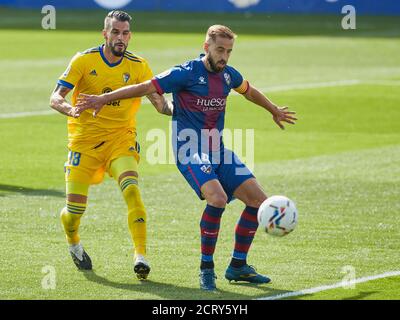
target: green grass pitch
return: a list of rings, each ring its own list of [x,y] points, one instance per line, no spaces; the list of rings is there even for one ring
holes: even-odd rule
[[[205,31],[211,23],[226,23],[239,35],[230,61],[252,84],[261,89],[276,103],[289,106],[298,113],[298,123],[282,132],[272,121],[270,115],[235,94],[229,98],[226,119],[226,128],[255,129],[255,173],[269,195],[284,194],[296,201],[299,212],[299,225],[293,233],[283,238],[274,238],[260,232],[256,235],[248,260],[257,270],[273,278],[269,285],[229,284],[223,277],[233,246],[234,226],[243,207],[238,201],[231,203],[224,214],[215,256],[218,292],[211,294],[200,291],[198,282],[199,250],[199,218],[206,203],[200,202],[173,165],[151,165],[145,160],[149,142],[145,138],[150,129],[159,128],[168,131],[169,119],[158,114],[150,104],[143,104],[138,115],[138,129],[142,152],[140,185],[148,214],[148,257],[153,269],[148,280],[141,283],[134,276],[130,237],[128,231],[125,205],[115,182],[110,179],[90,189],[88,210],[82,220],[80,232],[82,241],[93,260],[94,272],[78,272],[70,259],[58,214],[64,203],[63,163],[66,159],[66,118],[56,113],[40,115],[40,111],[49,111],[48,100],[57,78],[65,69],[70,58],[77,52],[100,44],[102,40],[100,30],[104,12],[96,12],[87,23],[86,13],[58,12],[57,30],[40,30],[41,12],[0,9],[0,98],[0,261],[0,299],[254,299],[336,283],[344,279],[345,266],[352,266],[357,278],[400,270],[400,28],[395,18],[358,17],[357,30],[345,31],[340,28],[341,16],[286,16],[198,15],[190,19],[181,14],[134,14],[133,36],[129,49],[147,59],[155,74],[200,54]],[[358,284],[352,289],[332,289],[310,295],[297,296],[292,299],[400,299],[400,277],[391,277]],[[55,271],[56,287],[52,290],[41,285],[46,276],[46,266]],[[27,115],[22,112],[39,113]]]

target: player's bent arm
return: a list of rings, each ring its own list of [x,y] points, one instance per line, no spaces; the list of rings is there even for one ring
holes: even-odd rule
[[[278,108],[275,104],[268,99],[264,94],[250,84],[248,89],[244,95],[246,99],[260,106],[269,111],[273,115],[277,112]]]
[[[296,113],[293,111],[288,111],[286,107],[279,107],[272,102],[261,92],[257,89],[248,84],[248,90],[243,95],[250,101],[262,107],[267,110],[272,114],[274,122],[282,129],[284,129],[282,122],[286,122],[291,124],[295,124],[296,119],[293,115]]]
[[[50,107],[59,112],[67,116],[76,117],[75,113],[74,112],[74,108],[67,102],[65,98],[67,94],[71,91],[71,89],[66,87],[59,84],[58,83],[52,94],[50,98]]]
[[[112,101],[136,97],[141,97],[149,95],[157,92],[156,88],[150,80],[144,82],[139,84],[126,86],[111,92],[100,95],[104,98],[105,104],[106,104]]]
[[[159,95],[158,93],[153,93],[149,95],[147,95],[147,99],[148,98],[159,113],[171,116],[173,112],[173,104],[172,102],[165,99],[163,95]]]
[[[94,117],[100,112],[104,105],[112,101],[144,96],[149,95],[156,92],[156,88],[150,80],[134,85],[125,86],[114,91],[100,95],[95,95],[79,94],[77,101],[76,108],[76,112],[78,115],[85,110],[90,109],[94,109],[93,115]]]

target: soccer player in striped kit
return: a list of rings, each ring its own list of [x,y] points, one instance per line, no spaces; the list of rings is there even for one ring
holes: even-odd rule
[[[227,64],[233,47],[236,36],[227,26],[213,25],[208,29],[204,46],[205,53],[198,58],[172,68],[141,84],[129,86],[99,96],[91,95],[81,95],[78,99],[78,111],[93,108],[97,114],[104,105],[110,101],[146,95],[156,92],[160,94],[172,92],[174,101],[173,118],[173,143],[176,162],[178,169],[200,198],[206,200],[207,204],[202,214],[200,223],[201,239],[200,287],[205,290],[216,290],[213,256],[220,227],[221,218],[227,204],[235,198],[240,200],[246,205],[235,227],[235,242],[231,262],[225,273],[225,278],[229,280],[257,283],[270,283],[269,278],[256,272],[254,268],[247,264],[247,255],[258,226],[257,217],[258,208],[267,196],[251,172],[232,151],[224,147],[222,135],[227,97],[232,89],[241,94],[247,99],[270,112],[275,123],[283,129],[283,122],[294,124],[296,119],[293,111],[276,106],[258,90],[251,85],[237,70]]]

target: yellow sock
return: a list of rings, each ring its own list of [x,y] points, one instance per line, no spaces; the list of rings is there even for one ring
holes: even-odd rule
[[[67,195],[66,206],[62,210],[60,216],[62,224],[63,225],[67,240],[70,245],[77,244],[80,242],[80,238],[78,232],[79,227],[81,218],[86,208],[86,204],[89,185],[81,183],[69,181],[66,184],[66,191]]]
[[[73,203],[67,201],[67,207],[63,208],[60,215],[61,221],[63,225],[67,240],[70,245],[77,244],[80,242],[80,238],[78,232],[81,217],[84,211],[85,211],[86,205],[81,203]]]
[[[128,225],[131,235],[132,239],[135,249],[135,254],[146,255],[146,241],[147,237],[146,214],[145,208],[143,202],[141,198],[140,191],[137,185],[137,177],[128,176],[121,180],[120,184],[123,195],[128,207]]]

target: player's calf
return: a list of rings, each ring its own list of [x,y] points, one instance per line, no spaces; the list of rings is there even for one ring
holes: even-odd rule
[[[140,193],[137,181],[137,176],[127,174],[120,176],[119,182],[123,195],[128,207],[128,224],[135,250],[135,257],[134,272],[139,280],[146,280],[150,271],[149,263],[145,260],[147,233],[147,225],[146,227],[147,218],[146,211]]]

